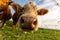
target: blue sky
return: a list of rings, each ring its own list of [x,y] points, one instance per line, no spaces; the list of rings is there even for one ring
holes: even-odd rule
[[[13,0],[13,1],[18,3],[22,6],[27,3],[31,1],[36,2],[37,5],[39,5],[45,2],[43,1],[45,0],[37,0],[39,1],[35,0]]]

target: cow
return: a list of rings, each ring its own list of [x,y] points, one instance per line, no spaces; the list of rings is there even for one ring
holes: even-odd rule
[[[37,16],[39,15],[43,15],[47,14],[48,10],[45,8],[40,9],[38,10],[36,5],[32,2],[30,2],[26,4],[22,7],[21,5],[20,5],[16,3],[12,3],[11,5],[12,7],[15,11],[15,12],[12,18],[13,20],[12,29],[14,30],[16,27],[17,22],[18,23],[18,27],[19,27],[24,31],[29,31],[27,32],[36,31],[38,30],[38,21]]]
[[[0,0],[0,19],[2,22],[1,28],[2,27],[3,29],[6,23],[12,16],[12,15],[9,5],[13,2],[10,0]]]

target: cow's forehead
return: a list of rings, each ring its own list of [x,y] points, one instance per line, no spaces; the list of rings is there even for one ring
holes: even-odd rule
[[[37,6],[33,3],[35,2],[30,2],[26,4],[22,7],[25,9],[29,9],[30,10],[31,9],[35,9],[33,10],[37,9]]]

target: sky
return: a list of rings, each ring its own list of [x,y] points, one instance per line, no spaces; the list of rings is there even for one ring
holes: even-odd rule
[[[41,20],[45,20],[56,19],[60,19],[60,7],[56,5],[55,0],[12,0],[15,2],[21,5],[22,6],[23,6],[27,3],[31,1],[32,1],[37,5],[38,9],[45,8],[47,8],[49,10],[48,14],[47,14],[43,16],[38,16]],[[11,11],[13,15],[14,13],[14,11],[11,7]],[[60,4],[60,0],[56,0],[58,4],[59,2]]]

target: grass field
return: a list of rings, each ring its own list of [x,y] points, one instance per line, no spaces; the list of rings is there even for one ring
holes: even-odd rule
[[[12,22],[8,21],[7,25],[3,28],[5,29],[1,29],[0,27],[0,40],[60,40],[60,31],[54,30],[52,30],[40,29],[37,31],[33,33],[28,33],[24,34],[17,26],[16,29],[17,30],[12,31],[11,24],[12,26]]]

